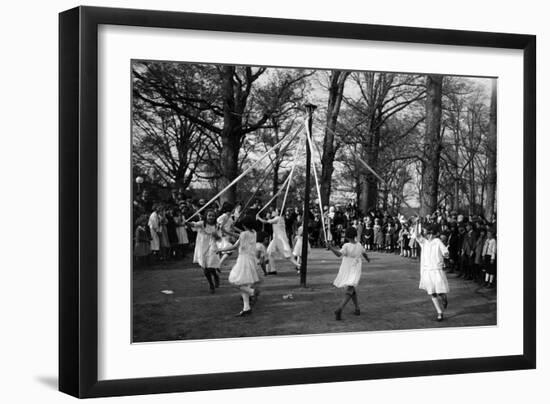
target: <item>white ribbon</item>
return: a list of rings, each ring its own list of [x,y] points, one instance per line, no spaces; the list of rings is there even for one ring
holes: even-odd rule
[[[257,165],[267,156],[282,143],[286,140],[286,137],[279,142],[261,156],[260,159],[255,162],[246,170],[242,173],[221,191],[216,195],[201,208],[186,220],[188,221],[197,215],[205,209],[211,204],[220,196],[224,193],[236,183],[241,179]]]
[[[257,215],[258,215],[266,209],[281,193],[285,188],[286,184],[291,182],[290,181],[291,177],[292,177],[293,169],[292,169],[289,175],[285,180],[278,191],[275,194],[257,213]]]
[[[384,184],[386,184],[386,181],[383,180],[368,164],[359,157],[357,156],[355,156],[357,160],[363,164],[365,168],[371,172],[378,180]]]
[[[285,195],[280,214],[282,215],[282,210],[286,202],[286,199],[291,182],[292,177],[298,160],[298,153],[301,149],[301,142],[296,148],[294,152],[293,160],[293,164],[291,170],[288,177],[283,183],[278,191],[262,208],[257,214],[259,214],[265,210],[281,193],[285,188],[286,184],[286,190]]]
[[[269,169],[265,172],[264,176],[258,184],[256,190],[250,197],[242,209],[243,213],[247,209],[252,200],[273,170],[275,166],[275,162],[277,159],[271,161]],[[281,150],[281,155],[283,155],[289,147],[291,143],[297,136],[303,128],[303,122],[295,133],[288,138],[290,139],[288,142]]]
[[[328,242],[324,219],[320,189],[315,163],[312,163],[315,181],[318,197],[318,202],[319,206],[322,225],[324,235],[325,239],[325,242]],[[309,130],[309,125],[305,125],[307,126],[307,140],[310,150],[312,157],[314,156],[312,136]],[[319,161],[321,161],[321,157],[318,149],[317,148]]]

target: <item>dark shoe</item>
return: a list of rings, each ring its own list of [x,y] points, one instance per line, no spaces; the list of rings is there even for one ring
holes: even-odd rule
[[[245,311],[244,310],[240,311],[237,315],[236,313],[235,317],[242,317],[247,316],[251,314],[251,310],[247,310]]]
[[[360,309],[355,309],[354,311],[354,315],[359,316],[360,314]]]
[[[253,305],[256,303],[257,303],[258,297],[259,299],[260,291],[258,290],[256,290],[254,294],[250,296],[250,304]]]
[[[215,293],[215,288],[210,288],[210,293],[213,294]]]
[[[438,314],[436,320],[438,322],[440,322],[444,320],[443,314],[441,313],[442,314]]]
[[[334,312],[335,316],[335,319],[338,321],[342,320],[342,311],[343,310],[339,309]]]

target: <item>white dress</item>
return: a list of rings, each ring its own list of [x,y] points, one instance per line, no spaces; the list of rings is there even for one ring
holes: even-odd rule
[[[446,276],[443,270],[443,261],[444,255],[448,254],[448,249],[441,241],[439,238],[433,238],[431,241],[423,237],[417,237],[416,240],[419,244],[421,248],[420,271],[420,279],[419,288],[424,290],[429,294],[438,293],[448,293],[450,289]]]
[[[150,216],[148,221],[148,225],[150,229],[151,240],[150,245],[152,251],[160,251],[160,241],[159,234],[161,230],[160,223],[160,218],[157,212],[153,212]]]
[[[268,255],[272,255],[277,253],[281,254],[286,258],[290,258],[292,254],[292,251],[286,234],[285,223],[284,219],[280,216],[278,216],[268,221],[268,222],[272,224],[273,230],[273,238],[268,247],[267,251]]]
[[[194,263],[198,263],[202,268],[220,268],[220,259],[217,253],[218,247],[213,235],[217,232],[215,225],[206,225],[201,220],[193,225],[193,230],[197,231],[197,236],[195,246],[193,261]]]
[[[231,231],[232,223],[233,225],[233,220],[229,213],[224,213],[217,219],[217,223],[220,228],[227,231]],[[231,241],[230,241],[229,237],[222,232],[222,236],[220,241],[218,241],[218,249],[224,249],[232,245]]]
[[[333,240],[333,236],[331,230],[331,223],[332,219],[328,213],[325,218],[326,235],[327,241],[331,241]]]
[[[364,249],[360,243],[345,243],[342,247],[340,251],[342,255],[342,262],[337,275],[333,283],[334,286],[341,288],[351,286],[356,287],[358,284],[361,276],[362,256]]]
[[[178,240],[178,244],[183,245],[188,244],[189,242],[188,235],[184,224],[185,218],[184,216],[176,216],[175,215],[174,220],[176,224],[176,231]]]
[[[252,231],[242,231],[239,236],[239,253],[235,264],[231,270],[228,279],[229,283],[239,286],[240,285],[248,285],[253,284],[259,281],[259,277],[257,271],[256,244],[256,233]]]
[[[298,236],[297,235],[296,240],[292,253],[294,256],[301,257],[302,253],[302,244],[303,236]],[[308,255],[310,251],[310,246],[308,241]]]

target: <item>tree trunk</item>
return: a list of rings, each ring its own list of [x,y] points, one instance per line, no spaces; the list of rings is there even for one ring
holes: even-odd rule
[[[362,188],[361,209],[365,212],[378,208],[378,179],[364,168],[362,176]],[[369,133],[367,136],[367,146],[364,154],[364,158],[369,166],[376,171],[378,164],[378,159],[380,144],[380,131],[378,121],[372,121],[370,127]]]
[[[439,75],[428,75],[426,81],[427,92],[426,103],[426,129],[424,141],[424,153],[422,183],[421,208],[421,215],[425,216],[432,213],[437,208],[438,200],[439,172],[439,168],[441,148],[441,118],[442,86],[443,76]]]
[[[223,128],[221,133],[222,149],[220,159],[220,163],[222,176],[221,186],[225,187],[239,175],[238,158],[240,147],[240,141],[242,134],[242,128],[241,113],[244,109],[235,95],[233,76],[235,72],[235,66],[224,66],[222,71],[223,107]],[[227,201],[235,204],[237,192],[237,183],[221,196],[221,202]]]
[[[496,147],[497,143],[497,110],[496,87],[496,79],[492,79],[491,95],[490,114],[489,118],[488,147],[488,165],[487,192],[485,216],[488,220],[491,220],[495,210],[497,175],[497,151]]]
[[[221,187],[224,188],[239,175],[238,157],[240,145],[240,141],[233,136],[222,136],[221,141],[222,139],[221,166],[223,176],[221,179]],[[234,204],[236,200],[237,190],[237,184],[235,184],[221,196],[222,203],[226,201]]]
[[[323,206],[327,206],[330,202],[331,186],[331,180],[333,172],[333,166],[336,150],[334,143],[334,134],[336,131],[336,125],[342,101],[344,86],[349,73],[335,70],[331,73],[327,113],[326,127],[323,145],[322,166],[320,183],[321,193],[321,198]]]

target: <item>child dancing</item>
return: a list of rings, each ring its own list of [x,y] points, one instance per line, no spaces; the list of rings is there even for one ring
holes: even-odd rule
[[[303,226],[299,226],[297,230],[297,235],[295,236],[294,243],[294,247],[292,253],[295,258],[298,265],[296,268],[298,274],[300,274],[301,261],[303,241]],[[309,256],[310,248],[310,244],[308,240],[307,253]]]
[[[260,292],[251,287],[260,280],[257,272],[256,249],[256,242],[257,236],[254,230],[255,222],[252,216],[245,216],[241,221],[241,226],[245,229],[239,235],[239,237],[235,244],[220,250],[219,252],[227,252],[238,248],[238,256],[235,264],[231,270],[229,276],[228,281],[239,289],[243,303],[243,308],[236,316],[241,317],[246,316],[251,314],[251,306],[250,308],[251,299],[255,301]]]
[[[436,321],[443,321],[443,312],[448,306],[447,294],[450,290],[445,272],[443,270],[444,258],[448,258],[449,255],[447,247],[443,244],[439,238],[434,237],[434,230],[433,226],[425,226],[426,237],[423,237],[414,227],[411,237],[417,241],[421,248],[420,265],[420,279],[419,288],[425,290],[431,297],[432,302],[437,312]]]
[[[273,232],[273,238],[267,249],[268,258],[270,271],[267,272],[268,275],[276,275],[277,273],[275,265],[275,254],[280,253],[296,267],[300,266],[292,256],[292,252],[286,232],[284,218],[280,216],[277,208],[275,208],[272,214],[272,218],[268,220],[263,219],[258,215],[256,215],[256,219],[261,222],[264,223],[272,224]]]
[[[348,227],[345,232],[345,237],[347,241],[340,250],[336,249],[332,244],[328,248],[338,257],[343,257],[342,262],[337,275],[333,283],[337,288],[345,288],[345,294],[343,300],[334,313],[337,321],[342,320],[342,311],[351,298],[355,307],[354,314],[360,316],[360,309],[358,303],[356,288],[359,282],[361,275],[361,268],[362,264],[361,259],[362,255],[370,263],[369,258],[363,247],[356,241],[357,235],[356,229],[352,227]]]
[[[209,210],[206,214],[206,221],[188,222],[193,231],[197,232],[193,261],[193,263],[198,263],[202,269],[210,288],[210,293],[215,293],[215,288],[219,287],[220,281],[219,276],[217,272],[220,267],[220,261],[217,243],[220,239],[216,224],[216,216],[214,210]]]
[[[221,212],[222,214],[217,218],[216,222],[220,231],[222,231],[221,239],[218,243],[218,249],[221,250],[227,247],[232,245],[229,232],[233,231],[233,226],[234,222],[232,216],[232,212],[233,208],[232,204],[226,202],[222,205]],[[230,254],[225,253],[221,255],[220,264],[220,268],[222,268],[224,262]]]

